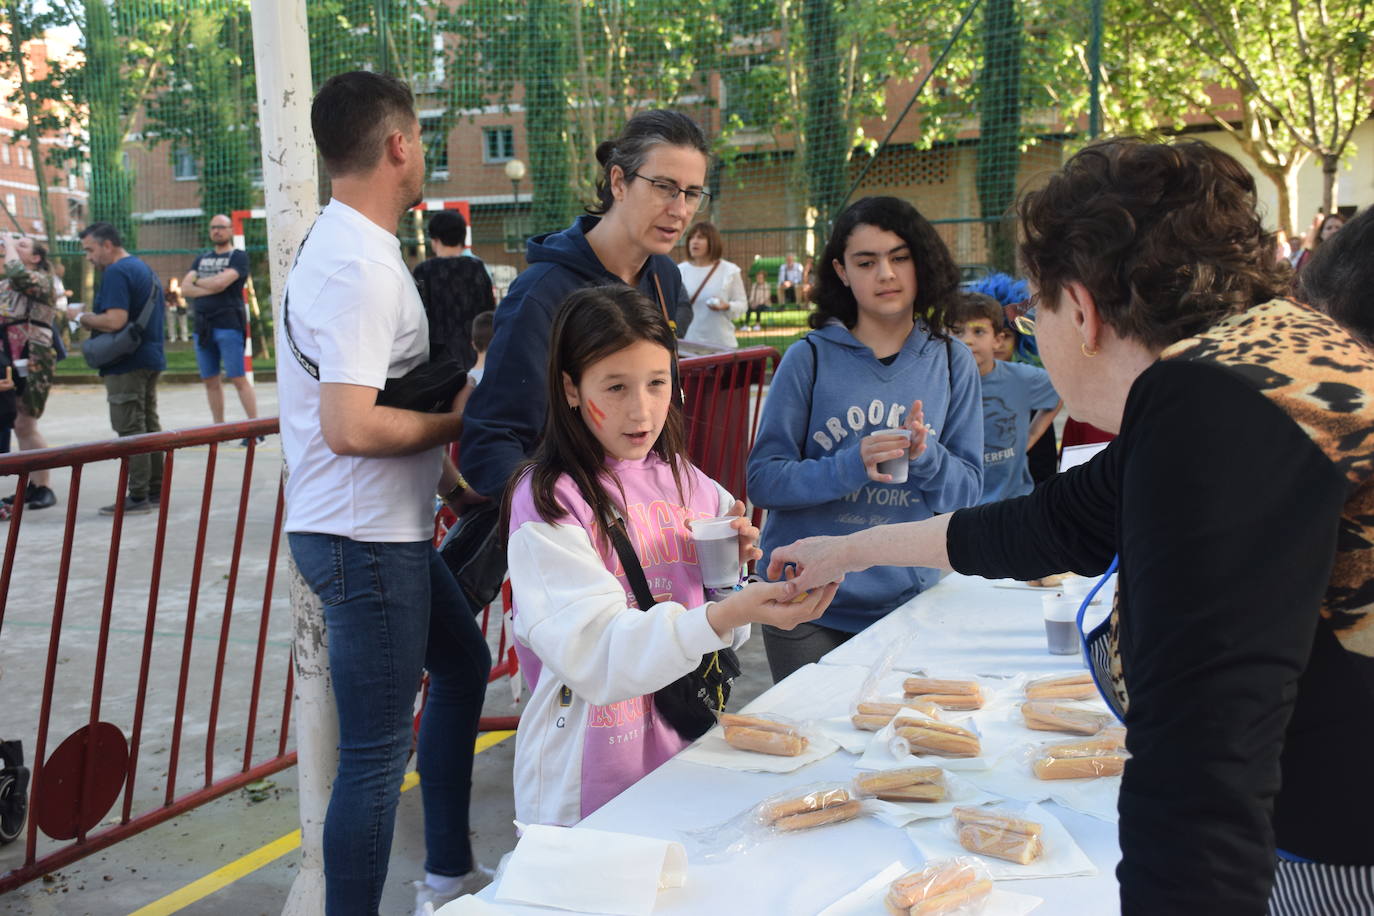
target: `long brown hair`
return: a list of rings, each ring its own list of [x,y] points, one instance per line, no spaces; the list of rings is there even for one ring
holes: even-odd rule
[[[619,508],[624,510],[625,498],[622,483],[605,462],[606,452],[581,417],[567,402],[563,380],[565,372],[576,386],[590,365],[637,342],[649,341],[674,354],[676,339],[660,307],[635,289],[620,284],[580,288],[565,299],[554,319],[551,332],[547,378],[548,410],[544,433],[531,459],[516,470],[506,491],[502,514],[502,531],[508,531],[512,496],[520,481],[529,476],[536,511],[543,520],[552,524],[568,514],[555,495],[555,486],[566,473],[592,509],[603,532],[615,521],[617,506],[608,493],[608,484],[613,484],[620,495]],[[672,398],[665,424],[651,450],[670,466],[679,495],[683,495],[683,470],[687,463],[682,409],[676,398]]]

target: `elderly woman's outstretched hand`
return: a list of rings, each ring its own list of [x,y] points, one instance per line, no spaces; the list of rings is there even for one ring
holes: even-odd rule
[[[795,577],[788,582],[797,592],[807,591],[831,583],[840,583],[846,573],[854,568],[846,565],[845,554],[846,539],[842,537],[818,536],[799,540],[791,544],[776,548],[772,551],[767,575],[770,580],[783,580],[785,570],[795,570]]]

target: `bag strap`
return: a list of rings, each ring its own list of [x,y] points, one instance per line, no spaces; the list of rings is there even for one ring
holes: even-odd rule
[[[618,516],[609,529],[609,534],[615,550],[620,559],[636,599],[642,611],[648,611],[655,603],[641,564],[629,540],[622,519]]]
[[[161,287],[156,277],[150,270],[150,291],[142,309],[134,324],[141,332],[146,331],[147,327],[150,322],[156,295]]]
[[[282,322],[286,332],[286,336],[289,347],[294,357],[303,370],[318,382],[320,378],[319,365],[300,350],[295,341],[291,331],[288,311],[290,274],[297,266],[305,244],[313,230],[315,223],[311,224],[301,243],[291,269],[288,273],[286,287],[283,294],[282,311]]]
[[[808,332],[802,339],[807,343],[811,350],[813,361],[813,375],[812,384],[808,394],[808,409],[807,422],[809,426],[814,408],[814,392],[818,379],[818,351]],[[803,442],[803,450],[805,445]]]
[[[718,260],[713,265],[711,269],[703,279],[691,296],[689,301],[689,305],[694,305],[696,300],[706,285],[722,263]]]

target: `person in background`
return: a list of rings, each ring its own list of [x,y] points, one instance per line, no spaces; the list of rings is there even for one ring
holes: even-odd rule
[[[803,260],[802,271],[802,277],[799,300],[802,303],[810,303],[815,283],[814,264],[814,258],[809,256]]]
[[[749,291],[744,326],[755,331],[761,330],[762,315],[764,310],[771,304],[772,290],[766,279],[766,274],[762,269],[755,273],[755,279]],[[750,316],[753,316],[753,324],[750,326]]]
[[[174,342],[184,342],[191,340],[188,325],[188,309],[181,293],[180,281],[175,276],[167,280],[164,292],[164,298],[166,305],[167,340]]]
[[[245,362],[247,317],[243,291],[250,267],[246,253],[233,246],[232,223],[228,215],[218,214],[211,218],[208,229],[212,248],[198,255],[181,283],[181,297],[192,300],[195,352],[200,377],[204,385],[213,423],[223,423],[225,418],[224,395],[221,373],[234,386],[246,418],[250,420],[257,417],[256,394],[247,376]]]
[[[1062,404],[1043,368],[996,359],[994,352],[996,339],[1011,337],[1003,327],[1003,309],[992,296],[960,290],[951,313],[951,331],[972,351],[980,376],[984,431],[982,504],[1029,493],[1035,488],[1027,463],[1027,451],[1048,429]]]
[[[1328,313],[1367,348],[1374,349],[1374,300],[1370,299],[1374,286],[1374,207],[1367,208],[1352,218],[1339,232],[1321,245],[1298,278],[1297,289],[1298,298]]]
[[[777,281],[779,305],[798,303],[798,293],[803,280],[803,274],[802,267],[796,261],[795,253],[788,252],[785,257],[785,262],[779,266]]]
[[[477,359],[470,336],[473,319],[482,312],[491,310],[494,298],[490,277],[482,261],[469,253],[466,243],[468,226],[461,213],[455,210],[442,210],[432,213],[426,228],[435,256],[414,267],[413,276],[430,322],[431,338],[431,360],[453,357],[466,369],[471,368]]]
[[[473,319],[470,331],[471,342],[476,354],[475,364],[468,370],[468,377],[474,386],[480,383],[485,370],[487,353],[492,339],[495,314],[494,310],[488,310],[479,314]]]
[[[1071,411],[1120,436],[1095,456],[1021,497],[904,525],[878,526],[845,538],[811,538],[773,550],[771,574],[792,563],[799,591],[873,565],[904,564],[950,568],[972,576],[1028,579],[1067,569],[1093,577],[1119,567],[1115,606],[1101,626],[1086,635],[1085,658],[1109,708],[1125,722],[1128,753],[1118,798],[1121,861],[1116,870],[1123,916],[1209,913],[1366,915],[1374,911],[1374,795],[1333,776],[1332,760],[1351,775],[1374,771],[1374,540],[1374,358],[1327,315],[1288,299],[1289,271],[1273,261],[1273,239],[1256,211],[1256,178],[1238,161],[1204,142],[1115,139],[1088,145],[1018,204],[1021,260],[1030,276],[1037,343],[1056,388]]]
[[[432,544],[436,492],[452,493],[457,475],[442,465],[442,446],[457,436],[470,386],[460,391],[447,411],[428,413],[376,404],[388,378],[400,377],[430,358],[427,317],[396,236],[400,218],[421,199],[425,178],[424,145],[410,87],[393,77],[355,70],[332,77],[320,89],[310,109],[313,134],[330,181],[331,199],[311,229],[287,280],[278,335],[281,438],[287,467],[285,529],[293,559],[323,606],[332,690],[337,705],[339,760],[324,824],[325,911],[332,916],[377,916],[385,884],[401,782],[414,741],[424,818],[425,878],[415,883],[415,913],[481,888],[489,879],[474,859],[468,823],[474,747],[491,659],[487,645],[451,574]],[[431,681],[417,737],[413,725],[414,701],[424,670]],[[317,376],[295,357],[290,342],[317,366]]]
[[[3,341],[12,373],[10,379],[18,398],[13,429],[20,450],[45,449],[49,445],[37,425],[45,409],[54,376],[56,360],[55,344],[58,331],[57,286],[46,256],[46,249],[30,238],[6,236],[0,262],[4,270],[0,278],[0,322],[5,336]],[[50,486],[50,470],[38,470],[30,475],[23,498],[26,509],[44,509],[57,505],[57,500]],[[5,497],[0,506],[11,510],[17,495]]]
[[[732,349],[737,347],[734,324],[745,312],[747,300],[739,267],[722,257],[723,245],[720,233],[712,223],[703,221],[693,225],[686,235],[687,260],[678,264],[684,288],[688,294],[692,318],[684,339],[689,342]]]
[[[907,202],[891,197],[868,197],[855,202],[838,216],[821,259],[811,333],[789,348],[775,371],[747,468],[747,491],[754,505],[769,510],[761,543],[766,558],[772,548],[808,534],[851,532],[875,519],[914,520],[977,503],[983,484],[983,427],[978,370],[968,348],[948,337],[948,314],[958,287],[958,270],[934,227]],[[874,570],[845,579],[825,616],[787,632],[764,626],[765,648],[775,682],[825,654],[939,580],[935,570]],[[904,461],[904,482],[877,468],[881,462]],[[910,439],[866,435],[884,431],[906,432]]]
[[[785,628],[818,615],[835,592],[833,586],[818,589],[799,604],[777,603],[785,583],[758,583],[707,594],[690,521],[736,515],[739,567],[758,557],[757,531],[744,516],[744,504],[690,463],[685,451],[682,409],[673,391],[674,336],[659,306],[636,290],[617,284],[572,292],[556,316],[551,336],[547,428],[532,460],[518,471],[506,506],[515,647],[532,690],[516,736],[514,780],[517,819],[521,822],[572,826],[680,751],[697,736],[680,734],[655,705],[653,693],[698,668],[704,654],[742,645],[756,620]],[[620,521],[651,588],[652,606],[639,599],[607,534]]]
[[[1344,217],[1338,213],[1325,214],[1319,209],[1292,260],[1293,270],[1300,274],[1310,259],[1320,247],[1339,232],[1345,223]]]
[[[679,271],[669,255],[692,218],[710,196],[705,187],[710,146],[699,126],[689,116],[672,110],[652,109],[637,112],[615,137],[602,142],[595,152],[602,171],[597,183],[597,201],[567,229],[531,239],[527,245],[528,266],[517,278],[497,310],[487,372],[466,411],[460,450],[461,473],[477,494],[488,499],[500,499],[515,469],[531,454],[542,432],[549,406],[544,397],[550,333],[554,312],[568,294],[581,287],[619,283],[637,288],[669,316],[685,296]]]
[[[161,431],[157,402],[157,383],[165,365],[163,320],[165,316],[161,282],[148,265],[124,250],[122,237],[112,224],[98,221],[87,226],[79,235],[89,263],[103,272],[92,312],[79,311],[77,307],[69,308],[68,315],[91,332],[112,333],[141,318],[144,309],[153,308],[137,350],[99,370],[107,392],[112,428],[121,437]],[[123,504],[123,514],[149,513],[160,504],[163,473],[162,452],[130,456],[127,490]],[[115,516],[118,502],[99,508],[100,515]]]

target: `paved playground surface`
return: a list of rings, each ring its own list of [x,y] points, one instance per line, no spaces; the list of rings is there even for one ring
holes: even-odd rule
[[[294,767],[271,777],[271,786],[231,794],[1,896],[0,915],[278,914],[299,865]],[[135,811],[159,804],[166,779],[167,749],[191,597],[197,597],[177,793],[203,784],[206,755],[205,707],[213,691],[214,660],[219,651],[246,448],[226,444],[215,451],[205,558],[198,586],[192,590],[194,550],[210,448],[184,449],[175,464],[163,582],[157,606],[150,683]],[[30,760],[48,645],[55,584],[66,513],[70,472],[52,474],[59,507],[25,514],[0,654],[0,738],[22,737]],[[87,717],[112,520],[97,515],[98,507],[113,501],[119,466],[108,462],[87,466],[82,476],[74,556],[58,665],[58,686],[49,751]],[[281,455],[276,436],[256,448],[243,553],[225,649],[226,663],[213,772],[217,779],[233,771],[243,754],[244,722],[262,607],[267,548]],[[142,644],[156,515],[127,517],[123,531],[101,717],[127,728]],[[484,735],[474,770],[472,828],[479,861],[493,866],[515,843],[511,778],[513,736]],[[61,386],[55,389],[41,427],[52,445],[76,444],[111,437],[103,387]],[[409,881],[422,877],[423,849],[419,792],[408,788],[401,797],[383,914],[409,914],[414,900]],[[289,644],[289,609],[280,565],[269,614],[263,711],[254,742],[257,761],[279,739],[280,691]],[[163,429],[205,426],[210,420],[201,385],[165,385],[159,393]],[[755,638],[742,653],[746,675],[735,689],[742,704],[770,685],[761,639]],[[518,714],[509,680],[489,685],[486,715]],[[0,848],[0,872],[22,861],[24,840]],[[266,383],[257,389],[262,416],[275,415],[276,387]],[[242,418],[232,391],[226,391],[229,421]]]

